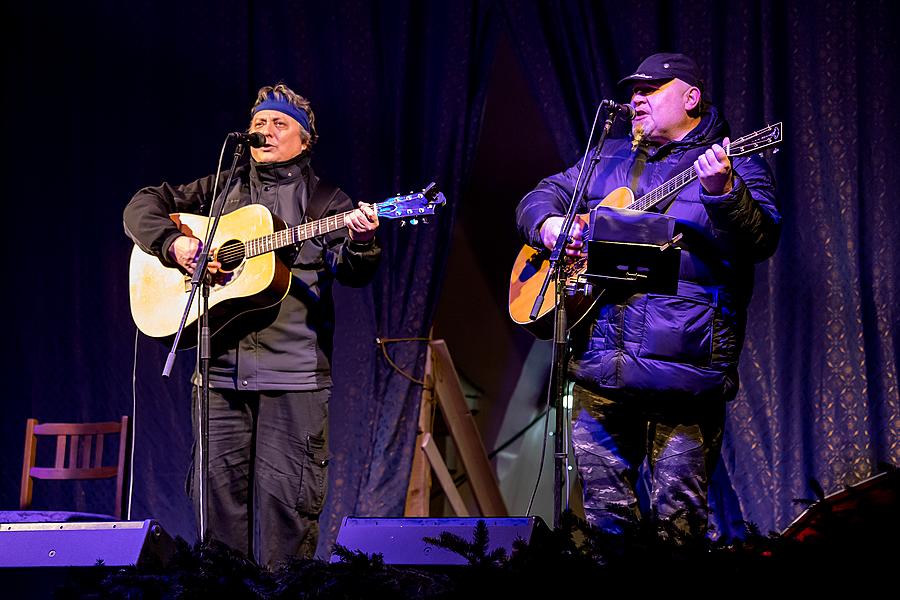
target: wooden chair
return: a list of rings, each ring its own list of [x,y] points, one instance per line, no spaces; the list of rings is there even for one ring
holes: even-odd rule
[[[27,419],[20,499],[20,509],[25,510],[32,508],[33,479],[70,480],[79,480],[116,478],[116,493],[114,510],[110,514],[120,521],[123,514],[127,514],[127,495],[123,493],[127,481],[126,460],[130,440],[129,417],[123,416],[119,422],[79,423],[40,423],[35,419]],[[44,437],[56,437],[55,461],[53,467],[36,466],[38,439]],[[114,434],[118,436],[117,465],[103,465],[104,437]]]

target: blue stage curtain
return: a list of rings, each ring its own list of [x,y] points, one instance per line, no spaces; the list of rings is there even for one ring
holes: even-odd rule
[[[898,188],[900,173],[889,165],[889,153],[898,135],[898,113],[892,104],[897,92],[898,43],[889,2],[775,2],[740,0],[733,2],[503,2],[509,34],[567,165],[580,157],[597,103],[603,98],[627,100],[629,92],[614,85],[648,55],[660,51],[682,51],[692,56],[706,69],[708,89],[714,102],[723,108],[735,134],[744,134],[782,119],[787,142],[774,160],[785,227],[776,257],[759,266],[741,367],[742,391],[730,407],[722,465],[716,472],[712,498],[718,531],[730,535],[740,519],[756,523],[763,531],[783,529],[800,511],[793,499],[815,497],[812,478],[828,493],[875,474],[880,461],[900,465],[900,399],[898,395],[898,281],[900,217],[891,191]]]
[[[335,136],[340,143],[323,146],[315,159],[330,180],[342,183],[355,199],[375,200],[421,188],[435,180],[449,201],[429,223],[399,228],[396,223],[384,222],[380,236],[386,252],[376,281],[366,289],[338,289],[334,398],[331,404],[331,451],[330,486],[319,549],[329,549],[343,516],[402,516],[417,427],[422,387],[388,365],[375,338],[427,338],[441,288],[455,212],[474,156],[496,30],[490,19],[491,10],[474,1],[449,3],[359,1],[336,4],[308,3],[302,6],[257,4],[253,17],[254,30],[267,33],[252,44],[251,69],[260,81],[284,78],[317,88],[321,136]],[[422,379],[427,342],[411,340],[387,345],[392,360],[414,379]],[[273,60],[282,50],[282,39],[293,39],[290,60]]]
[[[347,0],[339,2],[101,2],[84,5],[37,3],[4,7],[4,32],[11,49],[3,63],[8,115],[19,122],[25,145],[40,144],[40,152],[7,153],[9,222],[18,224],[3,240],[6,255],[22,255],[13,268],[22,293],[10,298],[5,367],[9,370],[2,459],[2,508],[16,508],[25,418],[56,420],[114,419],[131,412],[134,330],[128,308],[127,260],[131,245],[121,230],[121,210],[137,188],[166,181],[181,184],[213,171],[224,134],[247,128],[250,107],[259,86],[282,81],[313,101],[320,137],[312,162],[321,176],[343,187],[355,200],[376,201],[436,182],[449,201],[429,223],[400,228],[398,222],[382,222],[384,261],[372,286],[358,290],[337,288],[337,330],[334,361],[330,487],[319,548],[329,549],[343,515],[402,515],[422,388],[393,370],[382,357],[375,338],[427,337],[440,291],[455,212],[474,152],[495,33],[488,21],[491,6],[472,0],[449,3]],[[190,406],[188,382],[195,354],[182,353],[170,381],[160,379],[167,348],[142,336],[136,342],[137,431],[134,518],[157,517],[170,532],[194,539],[193,518],[182,488],[190,452]],[[410,342],[390,345],[391,357],[415,378],[422,378],[426,344]],[[87,485],[78,495],[78,510],[97,496]]]
[[[134,518],[157,517],[171,533],[193,538],[193,518],[182,488],[191,449],[188,381],[194,354],[181,354],[170,382],[159,379],[167,349],[135,333],[128,309],[127,264],[131,244],[121,231],[121,209],[139,187],[164,181],[183,183],[213,171],[224,133],[244,129],[257,87],[281,80],[312,99],[322,135],[313,160],[320,175],[344,187],[356,200],[376,200],[438,181],[450,203],[431,223],[413,228],[384,223],[385,262],[371,287],[360,290],[338,289],[330,490],[320,549],[328,548],[342,515],[398,515],[402,511],[421,389],[385,364],[374,338],[426,337],[440,290],[454,215],[471,168],[497,28],[504,24],[566,164],[580,156],[598,100],[625,97],[613,84],[653,51],[682,50],[708,68],[708,89],[739,134],[782,119],[788,141],[774,160],[786,228],[777,255],[759,267],[742,365],[742,392],[730,408],[726,443],[715,489],[718,528],[725,533],[742,517],[766,530],[783,528],[800,511],[791,500],[812,496],[811,477],[829,492],[873,474],[880,460],[900,465],[900,395],[898,391],[898,212],[892,204],[900,173],[887,159],[899,132],[896,108],[899,33],[888,2],[594,2],[363,2],[100,1],[88,3],[8,3],[4,7],[4,108],[14,137],[4,147],[6,229],[2,238],[7,274],[4,413],[0,466],[0,508],[16,508],[25,420],[105,420],[131,413],[132,382],[138,394]],[[388,347],[395,362],[421,378],[425,345],[405,341]],[[92,486],[84,486],[72,510],[92,510]],[[486,218],[512,221],[485,208]]]

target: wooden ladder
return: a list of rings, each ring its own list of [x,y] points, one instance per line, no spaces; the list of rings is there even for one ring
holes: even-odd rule
[[[456,515],[461,517],[476,516],[505,517],[508,513],[473,417],[467,406],[460,381],[444,340],[431,340],[427,350],[423,391],[418,424],[418,433],[404,513],[408,517],[428,517],[432,482],[430,474],[433,470]],[[475,515],[470,514],[434,441],[432,428],[436,407],[440,409],[469,480],[479,513]]]

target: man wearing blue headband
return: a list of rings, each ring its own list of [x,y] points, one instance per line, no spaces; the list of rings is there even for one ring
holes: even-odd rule
[[[575,383],[572,441],[582,487],[585,515],[592,526],[619,533],[627,516],[650,516],[671,520],[683,533],[706,533],[708,483],[723,435],[726,402],[734,398],[738,389],[738,365],[756,264],[775,253],[782,221],[775,202],[774,180],[766,161],[758,156],[731,159],[727,154],[729,125],[707,98],[698,64],[684,54],[662,53],[649,56],[620,84],[629,84],[633,114],[630,138],[610,139],[586,166],[579,213],[593,209],[616,190],[628,187],[638,199],[692,168],[697,178],[660,195],[655,210],[674,217],[675,232],[683,234],[676,293],[637,293],[632,289],[610,289],[599,298],[587,326],[577,332],[568,373]],[[516,213],[519,229],[525,242],[537,248],[554,248],[581,164],[546,178],[521,200]],[[585,255],[587,235],[580,222],[572,231],[566,253],[573,258]],[[646,502],[638,501],[641,480],[647,480]],[[646,459],[649,477],[640,477]]]
[[[309,102],[283,84],[261,88],[251,113],[250,132],[264,135],[266,145],[251,149],[251,163],[239,168],[226,197],[225,214],[252,203],[262,204],[290,226],[345,212],[347,229],[304,241],[285,261],[291,268],[292,281],[287,298],[272,308],[241,315],[213,337],[210,368],[208,526],[210,535],[269,567],[289,557],[311,557],[316,547],[319,517],[325,497],[327,477],[327,414],[332,382],[330,368],[334,320],[333,281],[356,287],[371,281],[382,254],[374,236],[379,221],[372,207],[362,203],[354,211],[349,197],[338,188],[320,181],[310,165],[310,150],[316,140],[315,118]],[[163,264],[192,273],[202,246],[198,238],[182,234],[169,217],[170,213],[208,213],[212,198],[213,175],[185,185],[163,185],[141,189],[124,209],[125,231],[142,249],[157,256]],[[199,466],[195,464],[187,484],[198,508]],[[211,272],[221,265],[213,262]]]

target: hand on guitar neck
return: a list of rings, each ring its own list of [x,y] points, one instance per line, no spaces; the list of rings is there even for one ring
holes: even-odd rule
[[[379,225],[378,216],[375,210],[371,204],[360,202],[359,207],[348,214],[345,220],[347,226],[350,239],[358,243],[365,243],[374,239],[375,231]]]
[[[731,161],[726,150],[730,143],[729,139],[725,138],[722,145],[714,144],[697,158],[693,166],[699,180],[706,192],[712,195],[722,195],[732,192],[734,178]],[[583,238],[586,227],[585,215],[578,215],[570,231],[570,241],[566,247],[566,253],[569,257],[578,258],[586,255]],[[558,216],[551,216],[546,219],[541,226],[540,233],[541,244],[550,250],[554,248],[565,218]],[[618,203],[605,201],[600,204],[618,205]],[[626,206],[632,203],[633,197],[622,205]]]
[[[570,240],[566,247],[566,254],[571,257],[576,258],[581,257],[586,255],[583,240],[583,236],[586,225],[585,215],[578,215],[572,225],[569,235]],[[564,217],[557,216],[547,217],[541,226],[540,233],[541,242],[547,248],[552,250],[555,246],[563,224]]]
[[[360,202],[359,207],[346,215],[345,223],[348,228],[349,236],[354,242],[363,243],[371,241],[379,224],[378,216],[371,204]],[[189,274],[193,275],[203,248],[202,241],[192,236],[182,235],[174,240],[170,246],[168,252],[170,259],[176,263]],[[214,250],[208,265],[208,271],[212,274],[216,274],[223,266],[216,259]]]
[[[701,184],[708,194],[715,196],[720,196],[730,193],[733,188],[733,174],[731,161],[725,149],[729,146],[730,140],[726,136],[721,145],[715,144],[698,157],[693,166]]]
[[[213,249],[211,268],[217,270],[210,293],[211,333],[215,333],[240,314],[277,305],[289,294],[292,277],[290,268],[276,255],[276,251],[347,228],[353,241],[364,244],[373,238],[380,221],[397,219],[412,224],[423,222],[447,202],[433,182],[421,192],[394,196],[373,204],[364,204],[356,209],[333,214],[294,226],[287,226],[261,204],[250,204],[223,215],[212,243]],[[137,245],[133,247],[129,269],[129,286],[132,315],[140,331],[151,337],[166,338],[174,336],[182,322],[185,293],[189,291],[184,273],[195,271],[202,244],[191,232],[205,232],[211,223],[208,217],[186,213],[175,213],[169,216],[184,235],[177,237],[166,251],[177,269],[163,263]],[[188,319],[188,328],[195,325],[199,310],[192,310]],[[186,345],[192,337],[189,333],[181,338]]]
[[[721,145],[715,144],[704,152],[691,166],[637,199],[629,187],[620,187],[607,194],[599,204],[603,206],[648,211],[698,178],[708,194],[718,196],[731,192],[735,183],[731,158],[753,154],[778,145],[783,142],[783,126],[780,122],[732,141],[726,138]],[[510,275],[509,298],[509,311],[513,321],[524,326],[543,340],[552,337],[553,319],[549,316],[556,304],[555,294],[546,294],[537,319],[531,319],[531,312],[550,267],[547,251],[525,245],[519,252]],[[566,250],[570,259],[565,266],[567,280],[574,281],[586,270],[584,238],[589,214],[579,214],[576,218],[571,235],[572,240]],[[563,217],[553,215],[543,222],[539,233],[541,244],[552,250],[560,233]],[[568,322],[578,322],[592,305],[588,298],[577,295],[566,299],[566,310],[572,312]]]

